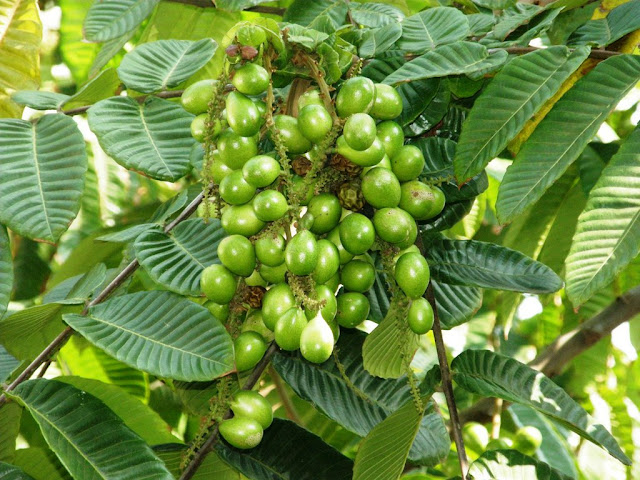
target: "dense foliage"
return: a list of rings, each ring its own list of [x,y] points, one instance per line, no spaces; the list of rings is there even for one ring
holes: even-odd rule
[[[640,67],[640,0],[519,3],[513,0],[359,2],[343,0],[104,0],[95,2],[0,0],[0,383],[0,477],[11,479],[214,479],[368,480],[460,478],[467,479],[631,479],[640,477],[640,385],[636,347],[640,341],[634,317],[640,314],[640,135],[637,108]]]

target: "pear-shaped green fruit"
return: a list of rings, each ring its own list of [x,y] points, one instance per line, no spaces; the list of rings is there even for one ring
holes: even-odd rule
[[[323,284],[333,277],[338,272],[340,265],[340,256],[337,248],[334,243],[327,239],[322,239],[317,241],[318,259],[316,266],[312,274],[312,278],[319,284]]]
[[[271,330],[275,330],[276,324],[279,319],[283,314],[296,305],[296,301],[292,291],[288,284],[284,283],[278,283],[269,289],[265,294],[263,298],[262,305],[263,320],[266,326]]]
[[[300,341],[302,332],[307,325],[308,321],[303,311],[299,308],[292,308],[287,311],[278,319],[274,330],[276,343],[284,350],[291,351],[297,350],[300,346]]]
[[[345,118],[355,113],[366,113],[370,111],[373,106],[375,97],[375,87],[373,81],[366,77],[359,76],[351,78],[344,82],[336,97],[336,108],[339,116]]]
[[[315,299],[319,302],[324,302],[324,306],[318,311],[305,308],[305,314],[309,320],[315,317],[319,313],[326,321],[330,321],[335,317],[337,310],[337,301],[333,291],[327,285],[316,285],[315,290],[316,295]]]
[[[235,276],[223,265],[215,264],[207,267],[202,271],[200,285],[203,292],[208,299],[218,304],[228,304],[232,299],[235,294],[237,283]]]
[[[219,244],[217,250],[218,256],[223,265],[229,269],[233,273],[245,277],[251,276],[256,266],[256,262],[255,249],[253,245],[246,237],[239,235],[231,235],[222,239]]]
[[[265,340],[259,333],[251,331],[241,333],[235,340],[234,345],[235,359],[236,367],[239,372],[245,371],[253,368],[260,360],[266,351],[267,347]]]
[[[229,234],[237,234],[249,237],[259,232],[266,224],[258,218],[255,213],[251,202],[243,205],[233,205],[226,208],[223,212],[221,218],[221,224],[224,230]]]
[[[241,449],[249,449],[254,448],[261,442],[263,435],[263,429],[260,423],[256,420],[241,416],[237,416],[230,419],[224,420],[219,427],[219,431],[224,440],[234,447]]]
[[[434,312],[429,302],[424,298],[418,298],[413,301],[409,309],[407,317],[408,325],[413,332],[419,335],[425,334],[432,328],[434,320]]]
[[[318,260],[318,253],[317,242],[313,233],[307,230],[303,230],[298,232],[289,242],[285,250],[285,261],[288,268],[294,275],[302,276],[311,274],[316,267]]]
[[[236,417],[243,417],[253,419],[259,422],[264,429],[268,428],[271,424],[273,419],[272,407],[268,400],[255,391],[245,390],[239,390],[234,395],[230,407]]]
[[[394,275],[396,281],[404,293],[411,299],[417,299],[423,296],[427,288],[430,278],[430,271],[426,260],[420,253],[406,253],[399,258],[395,266]]]
[[[266,91],[269,85],[270,77],[266,69],[261,66],[254,63],[248,63],[236,70],[232,83],[236,88],[240,92],[247,95],[260,95]]]
[[[319,364],[324,362],[329,359],[333,351],[334,341],[334,336],[330,327],[321,315],[317,315],[305,326],[300,338],[300,350],[303,357],[310,362]]]
[[[259,132],[261,125],[261,117],[258,108],[252,100],[243,94],[238,92],[231,92],[227,95],[226,102],[226,110],[227,122],[234,132],[244,137],[250,137]]]

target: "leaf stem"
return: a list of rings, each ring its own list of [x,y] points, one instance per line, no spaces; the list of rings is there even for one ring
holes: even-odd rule
[[[197,452],[182,473],[179,480],[188,480],[192,478],[208,454],[213,448],[217,442],[219,435],[219,423],[212,427],[210,435]],[[260,361],[257,365],[256,365],[243,386],[241,390],[251,390],[255,385],[268,365],[273,355],[278,351],[278,346],[273,341]],[[226,412],[225,419],[231,417],[231,411]]]

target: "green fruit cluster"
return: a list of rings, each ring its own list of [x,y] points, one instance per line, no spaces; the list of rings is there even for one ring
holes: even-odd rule
[[[242,449],[248,449],[256,447],[262,439],[264,430],[270,426],[273,420],[272,408],[268,400],[261,396],[258,392],[246,390],[239,390],[234,395],[231,404],[231,409],[233,413],[233,417],[222,421],[219,427],[219,431],[221,435],[228,443],[237,448]]]
[[[408,327],[419,335],[427,332],[433,324],[433,310],[424,296],[430,277],[428,264],[414,244],[418,234],[417,222],[438,216],[444,206],[444,195],[439,189],[419,181],[425,162],[421,149],[404,143],[402,128],[392,120],[402,113],[402,99],[394,88],[357,76],[344,81],[333,98],[327,98],[314,87],[297,98],[297,116],[278,114],[269,116],[263,99],[270,83],[269,71],[256,63],[238,62],[232,77],[233,90],[226,95],[222,120],[200,129],[214,90],[212,81],[202,81],[186,90],[182,99],[184,107],[198,115],[194,121],[194,138],[214,137],[217,148],[212,153],[210,176],[218,186],[222,225],[227,235],[216,248],[219,262],[204,269],[200,285],[215,316],[224,318],[240,284],[266,289],[259,307],[250,309],[235,341],[237,371],[253,369],[265,353],[268,341],[274,340],[282,350],[298,351],[309,362],[322,363],[330,359],[341,328],[355,328],[369,317],[370,306],[367,294],[376,280],[376,267],[372,257],[374,251],[394,252],[394,280],[410,302],[407,318]],[[343,175],[356,172],[346,189],[338,190],[328,182],[318,183],[317,178]],[[291,160],[310,165],[322,148],[321,164],[295,175],[288,167]],[[353,189],[355,197],[364,199],[357,208],[346,209],[344,197]],[[275,144],[275,151],[265,151],[263,146]],[[272,118],[272,128],[265,126],[268,117]],[[289,158],[283,162],[283,150]]]

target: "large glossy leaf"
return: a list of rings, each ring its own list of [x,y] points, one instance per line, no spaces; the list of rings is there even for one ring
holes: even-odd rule
[[[151,291],[125,295],[114,298],[91,308],[87,316],[65,315],[64,320],[94,344],[128,365],[159,376],[188,381],[202,381],[214,379],[232,371],[234,367],[233,347],[231,338],[223,326],[206,308],[169,292]]]
[[[70,385],[54,380],[37,379],[24,382],[9,394],[27,407],[40,427],[47,442],[73,476],[85,480],[115,478],[137,480],[144,478],[164,479],[169,480],[173,478],[163,464],[141,438],[126,427],[120,418],[97,398]]]
[[[21,90],[14,94],[11,97],[14,102],[38,110],[56,109],[69,98],[69,95],[53,92],[33,90]]]
[[[432,244],[427,249],[425,255],[427,259],[433,276],[437,281],[459,285],[463,285],[533,293],[553,293],[562,287],[562,280],[548,267],[534,260],[519,252],[494,244],[470,240],[447,240],[443,236],[433,240]]]
[[[181,223],[169,234],[164,233],[161,227],[150,228],[140,234],[135,241],[134,246],[136,256],[140,263],[154,280],[170,290],[186,295],[197,295],[201,293],[200,286],[200,277],[203,269],[217,261],[217,246],[225,234],[218,219],[214,219],[206,223],[200,218],[195,218]]]
[[[56,456],[50,449],[42,447],[31,447],[17,450],[13,463],[21,468],[37,480],[43,479],[50,480],[72,480],[72,478],[60,462]],[[37,424],[33,426],[37,429]]]
[[[134,30],[151,12],[159,0],[101,0],[103,1],[94,2],[86,15],[84,25],[84,34],[87,41],[94,42],[102,42],[114,39]]]
[[[567,295],[575,306],[579,305],[589,299],[593,294],[613,281],[615,275],[640,253],[640,129],[636,129],[613,157],[590,192],[586,206],[578,220],[577,229],[566,263]]]
[[[0,319],[6,311],[10,298],[13,286],[13,263],[9,240],[5,226],[0,225]]]
[[[102,71],[95,77],[82,86],[79,90],[64,103],[61,107],[65,110],[91,105],[118,94],[118,90],[121,86],[121,82],[118,76],[115,68],[109,68]]]
[[[215,452],[212,452],[207,455],[193,477],[193,480],[240,480],[240,474],[234,469],[221,460]],[[182,470],[181,465],[189,447],[176,443],[154,446],[154,451],[165,464],[168,470],[178,479]]]
[[[336,450],[323,442],[320,438],[292,422],[275,418],[273,424],[264,431],[263,439],[257,447],[247,450],[240,450],[230,447],[225,442],[219,442],[216,446],[216,451],[222,459],[248,477],[254,480],[351,480],[352,474],[353,462]]]
[[[423,79],[453,75],[469,74],[486,67],[489,54],[486,48],[478,43],[466,42],[457,42],[449,45],[441,45],[417,58],[406,63],[393,73],[384,79],[384,83],[389,84],[405,83]]]
[[[448,7],[437,7],[427,9],[405,19],[402,24],[403,33],[397,45],[402,50],[416,54],[421,54],[438,46],[464,39],[469,32],[469,24],[464,14],[459,9]]]
[[[34,358],[63,330],[64,326],[61,320],[62,305],[52,303],[30,307],[7,316],[0,321],[0,341],[15,358],[29,360]],[[75,309],[79,307],[66,307]]]
[[[129,97],[115,97],[101,101],[88,110],[89,125],[98,138],[101,146],[112,158],[126,168],[139,172],[156,179],[174,181],[185,175],[190,170],[189,157],[191,148],[195,141],[190,133],[190,124],[193,117],[180,106],[169,101],[157,98],[148,98],[141,104]]]
[[[73,77],[77,84],[81,84],[87,79],[88,73],[94,58],[99,48],[97,45],[83,42],[83,33],[82,28],[84,19],[91,6],[91,2],[78,2],[75,0],[59,0],[59,5],[62,13],[60,23],[60,40],[59,47],[62,58],[71,71]]]
[[[60,114],[42,116],[36,123],[19,120],[4,120],[0,121],[0,198],[0,221],[16,232],[31,238],[56,242],[77,214],[84,185],[84,176],[87,169],[87,157],[83,137],[72,118]]]
[[[33,478],[17,467],[4,462],[0,462],[0,480],[34,480]]]
[[[42,28],[37,5],[29,0],[0,0],[0,57],[2,61],[0,65],[0,118],[7,117],[20,117],[22,108],[15,104],[9,97],[14,91],[37,88],[39,83],[39,50],[42,33]]]
[[[355,460],[353,480],[385,480],[399,478],[403,471],[408,454],[419,428],[423,413],[417,409],[412,399],[372,429],[360,446]]]
[[[400,23],[394,22],[395,23],[390,23],[380,28],[369,30],[363,35],[363,39],[359,49],[359,56],[362,58],[374,57],[380,53],[384,52],[390,48],[402,34],[402,28]],[[368,4],[371,5],[380,5],[378,4]]]
[[[329,0],[295,0],[287,9],[283,18],[284,21],[301,25],[306,26],[310,24],[317,18],[323,16],[327,16],[331,21],[335,29],[344,23],[348,9],[346,2]]]
[[[90,68],[89,73],[89,77],[95,77],[100,71],[104,67],[114,58],[121,58],[125,55],[124,48],[125,44],[133,37],[137,30],[134,29],[102,44]]]
[[[118,75],[128,88],[138,91],[148,93],[174,87],[186,80],[206,64],[214,55],[217,45],[212,39],[204,39],[196,42],[181,40],[163,40],[142,44],[125,56],[118,68]]]
[[[386,380],[374,377],[364,369],[362,355],[362,346],[366,337],[365,333],[355,330],[346,330],[341,333],[340,339],[336,347],[336,354],[349,381],[342,376],[333,358],[319,365],[309,363],[296,354],[280,353],[271,361],[281,377],[291,386],[298,396],[310,402],[323,413],[349,430],[361,436],[365,436],[380,422],[412,398],[406,377]],[[430,407],[423,419],[418,436],[408,457],[413,461],[425,465],[436,465],[449,451],[449,441],[441,416]]]
[[[495,479],[506,480],[519,480],[523,479],[532,480],[569,480],[572,478],[562,474],[545,463],[525,455],[515,450],[488,450],[470,466],[469,474],[473,476],[474,480],[491,480]]]
[[[585,47],[572,52],[564,46],[555,46],[518,57],[509,62],[496,76],[476,101],[464,124],[454,161],[455,175],[461,183],[466,181],[484,169],[490,160],[500,153],[525,124],[556,91],[574,70],[578,68],[590,51]]]
[[[440,321],[443,329],[450,329],[469,321],[482,305],[482,289],[475,287],[471,287],[456,285],[451,285],[432,280],[435,299]]]
[[[567,42],[568,45],[582,45],[587,44],[599,47],[603,47],[612,43],[629,33],[636,31],[640,28],[640,0],[632,0],[624,3],[611,10],[605,18],[591,20],[577,29],[571,36]]]
[[[536,129],[520,151],[512,165],[508,168],[501,185],[496,206],[499,219],[504,222],[512,219],[538,200],[554,181],[558,179],[576,159],[621,98],[640,80],[640,57],[628,55],[619,55],[601,62],[588,74],[579,80],[557,103]]]
[[[485,350],[466,350],[454,359],[451,366],[454,380],[457,384],[473,393],[481,395],[501,398],[511,402],[518,403],[528,406],[546,415],[590,441],[603,448],[624,464],[630,465],[630,461],[622,451],[612,436],[603,426],[599,424],[562,389],[541,373],[511,358]]]

